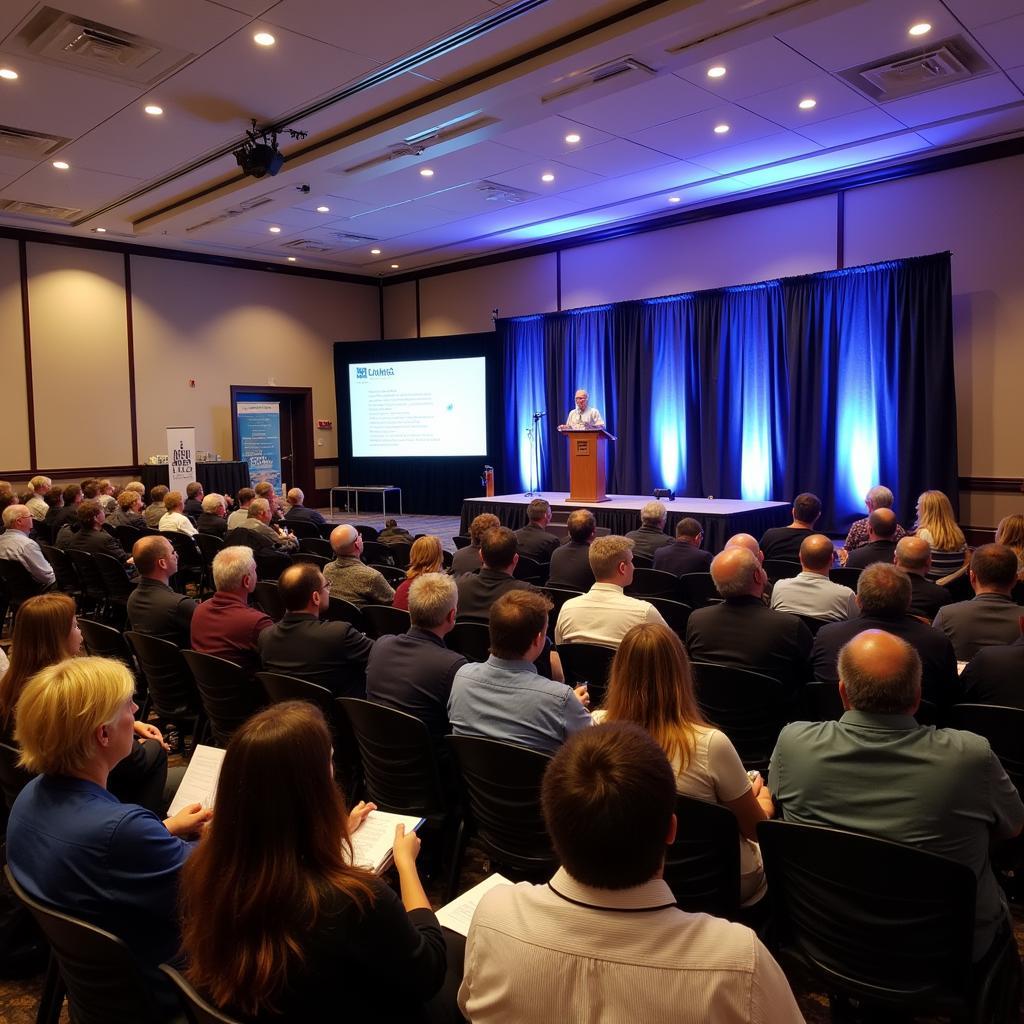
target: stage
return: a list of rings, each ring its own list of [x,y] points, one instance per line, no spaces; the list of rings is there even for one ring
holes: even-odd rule
[[[668,510],[666,530],[673,537],[676,524],[682,517],[691,516],[701,523],[705,532],[704,548],[714,553],[720,552],[731,535],[744,532],[760,538],[767,528],[788,525],[791,521],[790,503],[777,502],[753,502],[729,499],[676,497],[673,501],[661,499]],[[641,526],[639,511],[652,497],[644,495],[609,495],[607,501],[594,504],[567,501],[566,491],[538,492],[533,496],[548,500],[554,512],[569,512],[578,508],[588,508],[594,513],[598,527],[607,527],[612,533],[624,534]],[[461,517],[461,534],[468,534],[469,523],[475,516],[485,513],[494,513],[504,525],[516,530],[527,523],[527,507],[532,499],[521,494],[507,494],[490,497],[464,498]]]

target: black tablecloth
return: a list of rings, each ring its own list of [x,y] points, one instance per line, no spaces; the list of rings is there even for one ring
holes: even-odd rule
[[[196,480],[203,485],[204,493],[220,493],[233,498],[239,489],[250,485],[249,468],[246,461],[196,463]],[[151,488],[158,485],[168,485],[169,473],[167,465],[146,465],[139,466],[140,479],[146,488],[147,496]]]

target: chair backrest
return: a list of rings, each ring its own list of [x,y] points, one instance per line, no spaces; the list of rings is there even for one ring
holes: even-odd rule
[[[803,570],[798,560],[774,559],[764,559],[763,568],[772,584],[782,579],[794,578]]]
[[[398,635],[406,633],[411,625],[409,611],[386,605],[369,604],[363,607],[361,611],[366,634],[373,639],[386,635]]]
[[[77,593],[80,589],[80,584],[76,572],[72,563],[65,552],[49,544],[39,544],[44,556],[54,570],[58,588],[62,591],[68,593]]]
[[[191,569],[201,569],[203,565],[203,559],[196,538],[177,531],[161,531],[159,535],[166,538],[173,546],[178,556],[179,566],[179,571]]]
[[[364,542],[376,542],[380,532],[375,528],[367,524],[356,524],[355,529],[363,538]]]
[[[550,759],[545,755],[529,749],[491,739],[449,735],[446,739],[454,753],[467,804],[467,824],[491,858],[518,871],[532,873],[552,869],[556,861],[541,813],[540,790],[543,774]]]
[[[253,595],[254,603],[276,622],[283,618],[286,612],[277,582],[268,580],[259,580],[256,584]]]
[[[0,785],[7,808],[10,809],[18,795],[27,783],[36,776],[19,765],[20,752],[18,748],[11,743],[0,742]]]
[[[212,564],[213,560],[216,556],[225,546],[224,539],[215,535],[207,533],[199,533],[195,538],[195,542],[199,550],[205,566],[207,570],[212,572]]]
[[[973,704],[956,704],[951,709],[951,726],[972,732],[987,739],[1019,793],[1024,794],[1024,710],[1014,707]]]
[[[607,689],[609,672],[616,650],[602,645],[581,642],[558,644],[557,649],[566,682],[569,686],[575,687],[583,683],[587,684],[592,708],[597,707],[602,702]]]
[[[856,591],[861,569],[853,567],[838,567],[832,568],[829,572],[829,579],[833,582],[845,586],[854,591]]]
[[[388,545],[375,541],[368,541],[364,541],[363,551],[361,556],[362,560],[365,564],[380,564],[393,566],[396,564]]]
[[[445,548],[442,552],[442,569],[446,571],[451,569],[454,557],[452,553]]]
[[[447,809],[436,761],[436,755],[427,729],[423,722],[409,714],[357,698],[338,698],[336,703],[351,725],[359,749],[368,799],[385,811],[430,817],[444,814]]]
[[[38,582],[34,578],[24,565],[12,559],[0,558],[0,579],[4,584],[12,604],[18,605],[29,598],[42,593],[46,588]]]
[[[257,550],[254,555],[258,580],[264,580],[277,581],[283,571],[293,564],[288,553],[270,548]],[[253,531],[246,530],[247,534]]]
[[[330,560],[334,558],[334,554],[329,542],[318,535],[314,537],[301,537],[299,541],[299,550],[305,552],[322,556]]]
[[[454,547],[458,550],[469,546],[472,542],[470,536],[466,535],[454,535],[452,539]]]
[[[970,983],[976,882],[972,869],[964,865],[916,848],[840,830],[768,820],[758,824],[758,835],[771,899],[776,938],[782,954],[803,962],[830,991],[891,1002],[924,1002],[946,993],[966,994]]]
[[[664,876],[682,910],[695,913],[705,913],[736,920],[740,905],[740,875],[739,832],[736,818],[728,808],[678,794],[676,808],[677,826],[676,841],[667,849]]]
[[[513,572],[514,578],[540,585],[546,580],[549,570],[549,566],[540,562],[533,558],[525,555],[519,555],[518,561]]]
[[[445,636],[445,642],[448,648],[462,655],[472,662],[483,662],[488,659],[490,651],[489,627],[486,623],[470,620],[457,620],[452,630]]]
[[[349,623],[358,629],[363,630],[363,622],[361,609],[355,605],[343,599],[331,596],[329,602],[326,617],[329,621],[341,621]]]
[[[25,905],[48,940],[59,965],[61,977],[66,986],[71,1020],[76,1024],[135,1024],[141,1020],[165,1020],[167,1016],[156,1007],[152,995],[152,982],[146,979],[126,943],[111,933],[71,915],[44,905],[33,898],[19,885],[9,867],[4,867],[5,876],[16,897]]]
[[[665,597],[672,598],[678,595],[678,579],[674,574],[652,568],[634,568],[632,584],[623,591],[628,595],[636,598],[659,597]]]
[[[261,671],[255,674],[271,703],[278,703],[294,700],[303,700],[317,705],[328,716],[332,715],[334,710],[332,692],[327,688],[300,678],[280,673]]]
[[[314,538],[318,539],[321,537],[320,530],[317,524],[310,522],[285,518],[282,526],[289,531],[300,540],[308,538]]]
[[[114,535],[118,542],[124,550],[130,553],[135,543],[144,536],[143,531],[135,527],[125,524],[114,527]]]
[[[843,714],[844,710],[837,683],[818,681],[814,681],[806,684],[803,691],[804,711],[808,721],[837,721]]]
[[[83,592],[90,599],[102,601],[106,600],[106,589],[92,553],[72,548],[65,551],[74,568],[81,584]]]
[[[95,560],[95,564],[105,587],[108,599],[124,603],[134,590],[134,584],[128,575],[125,567],[117,558],[102,552],[96,552],[93,556]]]
[[[266,703],[265,696],[259,683],[248,675],[243,668],[225,659],[191,650],[181,652],[196,682],[203,708],[209,721],[216,746],[225,746],[235,730]]]
[[[819,629],[826,625],[830,624],[831,620],[811,616],[802,614],[797,615],[811,632],[812,636],[816,636]]]
[[[676,592],[680,600],[695,609],[701,608],[721,600],[720,596],[709,572],[683,574],[678,580]]]
[[[684,640],[687,625],[692,609],[689,605],[676,600],[660,597],[646,597],[645,599],[657,609],[666,623],[680,638]]]
[[[368,563],[369,568],[375,569],[383,576],[390,586],[397,588],[406,578],[405,570],[393,565],[381,563]]]
[[[394,542],[387,545],[389,551],[394,561],[395,566],[403,571],[408,568],[409,564],[412,542]]]
[[[80,616],[77,621],[89,654],[100,657],[114,658],[135,669],[135,660],[122,632],[110,626]]]
[[[543,590],[554,606],[548,615],[548,625],[547,632],[549,637],[553,639],[558,617],[562,606],[566,601],[581,595],[582,591],[559,587],[555,587],[545,584]]]
[[[328,565],[331,560],[325,556],[301,550],[290,554],[290,559],[292,564],[309,564],[314,565],[322,571]]]
[[[640,554],[634,551],[633,556],[633,564],[635,568],[643,568],[648,569],[653,568],[653,557]]]
[[[133,631],[127,631],[124,635],[145,677],[152,707],[159,718],[174,721],[183,718],[195,717],[200,709],[199,695],[191,673],[178,647],[172,642]]]
[[[182,975],[169,964],[161,964],[159,969],[167,976],[175,987],[181,1007],[189,1024],[243,1024],[236,1018],[230,1017],[206,1002]]]

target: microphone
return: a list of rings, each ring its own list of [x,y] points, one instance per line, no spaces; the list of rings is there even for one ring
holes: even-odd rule
[[[539,419],[544,417],[547,415],[546,412],[536,412],[532,415],[535,419]]]

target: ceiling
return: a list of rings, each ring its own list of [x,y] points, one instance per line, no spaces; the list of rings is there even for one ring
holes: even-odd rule
[[[0,225],[260,260],[385,278],[421,269],[822,178],[1024,135],[1024,0],[396,0],[173,0],[5,0],[0,7]],[[307,132],[305,139],[279,138],[285,166],[274,177],[244,177],[233,156],[250,120]],[[909,62],[875,87],[856,71],[898,59]],[[272,46],[253,41],[260,32],[274,36]],[[917,75],[921,90],[904,92]]]

